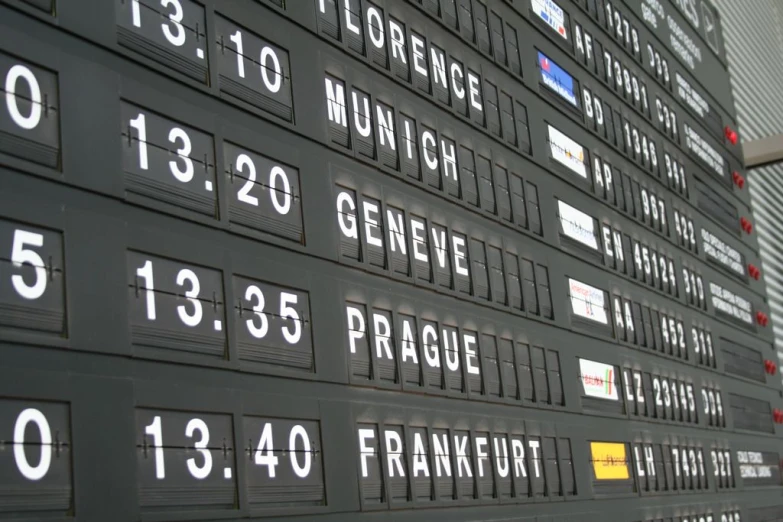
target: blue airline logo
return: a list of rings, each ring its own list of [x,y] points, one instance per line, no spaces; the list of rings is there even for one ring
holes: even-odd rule
[[[551,89],[575,107],[578,107],[578,99],[574,92],[574,82],[573,77],[542,53],[538,51],[538,59],[541,73],[541,77],[545,85]]]

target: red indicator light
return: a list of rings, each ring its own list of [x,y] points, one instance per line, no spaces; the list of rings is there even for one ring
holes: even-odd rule
[[[724,129],[724,133],[726,138],[732,145],[736,145],[738,138],[738,136],[736,132],[728,126],[727,125]]]
[[[739,189],[743,188],[745,183],[745,179],[739,172],[735,171],[732,173],[732,177],[735,184]]]

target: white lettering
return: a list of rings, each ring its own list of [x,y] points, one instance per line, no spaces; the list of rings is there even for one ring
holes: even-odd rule
[[[486,437],[476,437],[475,440],[476,453],[478,466],[478,473],[480,477],[484,477],[484,468],[483,464],[485,459],[489,456],[488,451],[488,441]]]
[[[370,6],[367,11],[367,21],[368,31],[371,41],[376,48],[381,49],[384,47],[384,29],[382,17],[379,12],[374,6]]]
[[[422,334],[425,352],[424,353],[427,364],[433,368],[440,368],[440,356],[437,341],[438,343],[437,331],[432,325],[426,324],[423,328],[423,332]]]
[[[685,130],[686,144],[689,150],[693,152],[708,166],[721,177],[725,177],[727,172],[725,160],[719,152],[714,148],[693,129],[687,124],[684,126]]]
[[[712,303],[714,308],[743,321],[749,324],[753,324],[753,319],[751,314],[752,308],[752,304],[747,299],[743,298],[724,288],[710,281],[710,290]]]
[[[424,51],[424,41],[414,34],[411,34],[411,46],[413,53],[413,62],[415,71],[426,78],[428,75]]]
[[[425,477],[429,477],[430,475],[427,457],[424,447],[424,442],[419,432],[414,432],[414,444],[413,467],[413,476],[417,477],[421,471]]]
[[[354,11],[351,6],[351,0],[345,0],[344,10],[344,14],[346,23],[346,27],[351,31],[360,36],[360,29],[352,20],[352,15]]]
[[[520,439],[512,439],[512,449],[514,464],[514,476],[517,478],[527,478],[527,468],[525,460],[525,453],[523,441]]]
[[[382,236],[373,236],[373,231],[379,229],[379,224],[376,217],[378,215],[379,209],[376,204],[368,202],[363,202],[363,209],[365,225],[365,231],[367,238],[367,243],[374,246],[383,247]]]
[[[390,478],[395,476],[395,468],[400,477],[404,477],[405,475],[402,463],[402,441],[400,436],[396,431],[390,430],[385,431],[385,437],[387,461],[388,474]]]
[[[605,251],[610,257],[614,257],[611,240],[611,229],[605,226],[604,225],[602,232],[604,243]]]
[[[364,108],[364,113],[360,113],[359,101],[357,97],[357,92],[352,92],[354,122],[359,134],[365,137],[369,137],[371,133],[369,98],[365,96],[362,96],[362,100]]]
[[[348,324],[348,333],[350,349],[350,353],[356,353],[356,341],[363,338],[365,336],[366,326],[363,316],[360,310],[351,306],[347,306],[346,309]]]
[[[402,27],[391,19],[389,22],[389,26],[391,37],[391,42],[392,54],[394,58],[398,58],[402,63],[407,64],[406,54],[404,48],[404,33]]]
[[[407,256],[406,249],[405,228],[402,214],[398,213],[396,217],[392,211],[387,209],[387,221],[389,225],[389,241],[392,252],[399,249],[402,254]]]
[[[494,447],[496,459],[496,468],[500,477],[503,478],[508,477],[510,465],[508,455],[508,449],[506,437],[494,437]],[[502,443],[500,448],[498,444],[499,440]],[[500,451],[502,446],[502,452]]]
[[[445,268],[446,264],[446,237],[445,230],[438,231],[432,226],[431,231],[435,248],[436,257],[441,268]]]
[[[463,276],[469,276],[469,273],[467,263],[467,257],[464,249],[465,245],[465,240],[457,235],[452,236],[453,254],[455,263],[456,273]]]
[[[459,369],[459,363],[458,342],[456,329],[451,331],[451,342],[454,348],[452,349],[449,342],[449,331],[442,329],[442,335],[444,346],[444,351],[446,358],[446,365],[449,370],[456,373]]]
[[[433,433],[432,437],[433,445],[433,449],[435,454],[436,474],[439,477],[443,476],[441,469],[445,470],[446,476],[451,477],[452,476],[450,456],[448,439],[447,438],[447,434],[443,434],[442,439],[438,439],[438,435]]]
[[[390,360],[394,360],[392,349],[390,342],[391,338],[391,327],[387,318],[381,314],[373,313],[374,336],[376,351],[376,356],[380,359],[386,358]]]
[[[471,104],[475,109],[479,111],[483,111],[482,101],[480,96],[479,85],[479,78],[471,72],[468,72],[468,81],[470,94],[470,98]]]
[[[358,429],[359,441],[359,445],[361,465],[362,477],[369,477],[368,466],[368,460],[370,457],[375,455],[375,450],[368,445],[366,441],[374,439],[374,430],[370,429]]]
[[[467,456],[466,451],[468,440],[468,436],[459,436],[455,435],[454,438],[455,447],[457,458],[457,471],[459,477],[463,477],[463,467],[465,470],[466,477],[473,477],[470,465],[470,461]]]
[[[261,71],[262,80],[268,90],[273,93],[277,93],[280,89],[282,85],[283,75],[278,56],[270,47],[264,46],[261,51],[260,55]],[[273,66],[270,68],[268,64],[270,58]],[[274,73],[271,78],[269,77],[270,69]]]
[[[382,146],[386,146],[386,140],[388,140],[391,149],[396,151],[396,146],[394,132],[394,119],[392,109],[386,109],[385,113],[381,105],[376,105],[376,111],[378,123],[380,142]]]
[[[435,84],[440,84],[442,87],[447,88],[445,57],[444,53],[431,47],[430,51],[432,66],[433,76]]]
[[[480,368],[471,363],[477,359],[475,347],[476,343],[476,337],[473,335],[463,334],[463,343],[466,361],[466,367],[469,374],[480,375]]]
[[[540,467],[539,463],[540,459],[538,455],[539,445],[540,447],[540,442],[535,440],[528,441],[528,443],[533,455],[532,459],[534,466],[535,474],[536,478],[540,478]]]
[[[462,84],[464,79],[464,75],[461,68],[459,64],[455,63],[451,63],[450,67],[450,71],[452,90],[456,96],[460,99],[464,99],[465,95],[465,91],[461,84]],[[459,76],[459,81],[457,80],[457,76]]]
[[[638,477],[645,477],[646,475],[645,471],[642,464],[643,464],[639,451],[639,447],[634,447],[634,451],[637,471]]]
[[[655,476],[656,474],[654,459],[653,451],[652,446],[648,445],[644,447],[645,459],[645,463],[647,474],[651,476]]]
[[[408,319],[404,319],[402,323],[403,330],[402,337],[402,360],[405,361],[410,358],[414,364],[419,365],[415,339],[411,323]]]
[[[347,127],[347,119],[345,106],[346,104],[345,99],[344,88],[342,84],[333,82],[330,78],[326,78],[325,80],[327,99],[328,116],[329,120],[344,127]]]
[[[431,152],[430,147],[435,148],[436,144],[434,136],[431,131],[425,130],[422,134],[422,143],[424,146],[424,155],[425,161],[428,167],[433,170],[436,170],[438,166],[438,160],[437,155]]]
[[[427,263],[428,261],[428,255],[425,247],[426,245],[424,232],[425,226],[423,222],[415,219],[410,219],[411,226],[411,230],[414,241],[413,246],[414,259]]]
[[[406,150],[407,155],[409,159],[413,159],[412,146],[413,141],[411,138],[410,122],[407,120],[405,120],[404,123]]]
[[[336,202],[337,202],[338,223],[342,232],[346,237],[355,239],[358,238],[358,233],[355,213],[356,207],[352,196],[347,192],[343,191],[338,194]],[[345,209],[346,205],[349,209]]]
[[[458,180],[457,175],[456,152],[455,147],[453,143],[447,143],[445,140],[441,139],[441,150],[444,163],[443,165],[444,177],[452,177],[455,182]]]

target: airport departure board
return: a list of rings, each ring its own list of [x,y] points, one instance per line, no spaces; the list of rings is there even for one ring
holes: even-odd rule
[[[153,521],[289,520],[294,521],[762,522],[782,519],[783,398],[718,12],[707,0],[0,0],[0,520]]]

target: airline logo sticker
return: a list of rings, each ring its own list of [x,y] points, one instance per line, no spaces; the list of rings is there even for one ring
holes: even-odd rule
[[[573,313],[579,316],[607,325],[608,321],[605,308],[604,292],[602,290],[569,278],[569,284],[570,296]]]
[[[624,480],[630,478],[626,453],[626,445],[622,443],[591,442],[591,454],[595,476],[597,480]]]
[[[558,207],[560,220],[565,234],[573,239],[598,251],[598,246],[595,234],[594,221],[592,217],[562,201],[558,201]]]
[[[549,124],[548,128],[551,153],[553,158],[583,178],[587,179],[587,169],[585,163],[585,155],[584,148],[579,144]]]
[[[542,80],[547,87],[551,89],[568,102],[575,107],[578,107],[578,99],[574,92],[574,81],[572,76],[545,55],[539,51],[538,57]]]
[[[580,372],[585,394],[587,396],[616,401],[619,400],[617,389],[614,383],[615,379],[615,370],[613,366],[580,358]]]
[[[563,9],[559,7],[556,3],[551,0],[532,0],[532,10],[546,23],[562,37],[567,40],[568,38],[565,26],[565,18]]]

